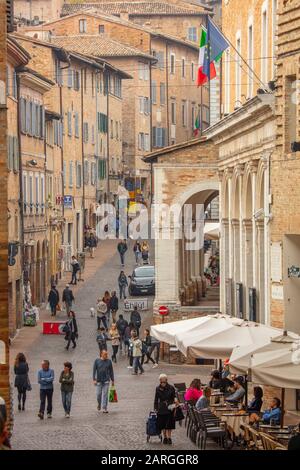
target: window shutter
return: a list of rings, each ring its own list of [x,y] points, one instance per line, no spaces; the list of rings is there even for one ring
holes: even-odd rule
[[[11,151],[12,153],[11,144],[11,136],[7,136],[7,166],[8,170],[9,170],[13,169],[11,167]]]
[[[13,137],[13,167],[14,171],[19,171],[19,154],[18,139],[17,137]]]
[[[26,111],[25,110],[26,116],[25,133],[28,134],[30,134],[31,116],[30,115],[30,102],[26,100],[25,99],[25,103]]]
[[[156,81],[152,81],[152,103],[155,104],[157,99],[156,92]]]
[[[77,112],[76,112],[74,117],[75,129],[75,137],[79,137],[79,116]]]
[[[71,136],[72,136],[72,127],[71,116],[71,112],[68,112],[68,135]]]
[[[21,97],[20,100],[20,105],[21,123],[21,132],[24,133],[26,132],[26,106],[25,99]]]
[[[155,147],[156,147],[156,127],[153,127],[152,130],[152,146]]]
[[[67,84],[68,88],[72,88],[73,84],[73,70],[70,68],[68,68],[68,75]]]
[[[43,140],[45,136],[45,110],[43,106],[40,106],[40,113],[41,119],[40,130],[41,128],[40,135]]]
[[[37,105],[34,103],[31,104],[32,121],[32,135],[36,137],[37,136],[36,127],[36,111]]]

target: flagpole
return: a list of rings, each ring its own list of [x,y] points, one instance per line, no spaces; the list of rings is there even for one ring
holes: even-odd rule
[[[208,21],[212,21],[211,22],[219,31],[220,33],[242,60],[252,73],[254,77],[258,80],[261,85],[263,85],[263,88],[266,88],[266,84],[263,83],[263,82],[252,68],[239,52],[236,48],[231,42],[223,33],[215,22],[209,18]]]

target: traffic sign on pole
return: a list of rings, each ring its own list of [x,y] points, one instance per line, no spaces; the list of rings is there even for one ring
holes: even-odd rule
[[[163,316],[167,315],[169,314],[169,310],[168,307],[164,306],[160,306],[158,312],[159,310],[159,314]]]

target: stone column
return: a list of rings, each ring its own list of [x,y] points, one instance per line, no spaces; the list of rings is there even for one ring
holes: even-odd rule
[[[229,235],[228,237],[229,228],[228,219],[222,219],[221,222],[221,258],[220,256],[221,262],[221,280],[220,299],[221,311],[225,314],[226,306],[226,279],[228,278],[229,266]]]
[[[231,221],[232,213],[232,178],[233,170],[232,168],[228,168],[225,173],[227,178],[228,186],[228,241],[228,275],[227,277],[231,279],[233,278],[233,244],[233,237]]]
[[[249,318],[249,304],[248,297],[249,293],[248,291],[249,287],[253,287],[253,257],[252,253],[253,245],[253,238],[252,219],[243,219],[243,245],[244,267],[244,310],[246,313],[246,318]]]
[[[261,323],[265,323],[265,268],[264,245],[264,219],[256,220],[257,249],[257,275],[258,273],[257,282],[257,296],[258,300],[257,305],[257,320]]]
[[[252,192],[252,213],[253,211],[252,218],[252,255],[253,261],[252,259],[253,272],[252,287],[257,287],[257,268],[256,270],[257,265],[256,261],[257,255],[256,230],[255,219],[254,214],[257,209],[256,205],[257,183],[257,176],[258,160],[254,160],[249,165],[251,174]]]

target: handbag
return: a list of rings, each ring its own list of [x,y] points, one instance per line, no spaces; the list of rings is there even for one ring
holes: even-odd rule
[[[112,403],[117,403],[118,401],[117,393],[115,387],[113,386],[112,385],[109,391],[109,402]]]
[[[181,406],[177,406],[174,411],[175,422],[176,421],[180,421],[184,420],[184,416]]]
[[[61,311],[61,307],[59,303],[58,303],[56,307],[56,311]]]
[[[27,382],[26,391],[31,391],[32,389],[32,388],[28,375],[27,376]]]

